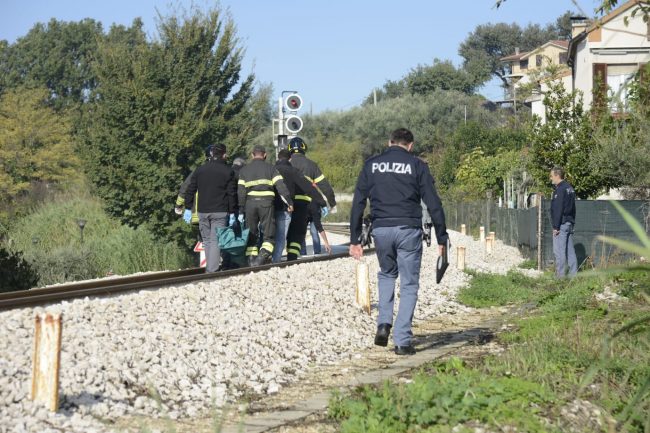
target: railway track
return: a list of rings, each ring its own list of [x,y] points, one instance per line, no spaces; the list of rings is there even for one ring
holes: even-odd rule
[[[103,279],[92,281],[59,285],[14,292],[0,293],[0,310],[10,309],[20,307],[44,305],[49,303],[76,298],[94,296],[107,296],[128,291],[150,288],[163,287],[168,285],[183,284],[197,281],[222,279],[254,272],[259,272],[274,268],[280,268],[296,264],[326,261],[348,257],[347,251],[336,254],[328,255],[320,255],[303,259],[296,262],[283,262],[275,264],[268,264],[255,267],[247,267],[206,274],[203,268],[194,268],[175,271],[165,271],[133,276]],[[341,234],[347,227],[341,226]],[[373,248],[365,251],[372,252]]]

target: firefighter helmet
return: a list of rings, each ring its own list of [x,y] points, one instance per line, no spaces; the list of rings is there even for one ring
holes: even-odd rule
[[[299,152],[304,154],[306,152],[307,148],[306,144],[305,143],[302,138],[298,137],[294,137],[289,141],[288,146],[288,150],[292,153],[297,153]]]

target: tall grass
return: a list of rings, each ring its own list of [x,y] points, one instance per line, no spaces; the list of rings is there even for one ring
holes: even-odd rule
[[[13,223],[8,232],[7,245],[14,250],[23,251],[25,258],[33,263],[41,278],[41,285],[87,278],[101,277],[108,273],[125,274],[137,272],[184,268],[191,265],[191,256],[176,245],[156,240],[145,228],[134,229],[123,225],[108,216],[103,210],[99,200],[88,195],[76,196],[64,194],[42,205],[29,215]],[[79,218],[87,221],[83,233],[83,244],[78,223]]]

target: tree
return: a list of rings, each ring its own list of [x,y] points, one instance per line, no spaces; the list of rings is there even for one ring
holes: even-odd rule
[[[37,87],[47,87],[50,92],[50,102],[57,109],[74,106],[84,102],[96,85],[96,78],[91,68],[90,64],[97,51],[97,41],[103,36],[101,23],[88,18],[78,22],[66,22],[53,19],[47,24],[38,23],[24,36],[11,45],[5,44],[4,49],[0,48],[0,69],[3,73],[0,79],[0,91],[18,86]]]
[[[109,213],[132,227],[148,225],[156,235],[183,241],[183,229],[171,209],[180,183],[203,159],[203,148],[216,142],[225,142],[231,155],[242,152],[254,132],[250,102],[253,91],[253,74],[241,79],[241,65],[243,54],[233,21],[217,7],[204,12],[194,9],[181,19],[177,16],[160,17],[157,40],[148,43],[141,29],[113,29],[99,47],[97,61],[92,65],[99,82],[85,115],[86,125],[82,131],[84,152],[90,177],[98,193],[104,200]]]
[[[566,21],[571,12],[567,12],[560,17],[555,24],[550,24],[544,27],[537,24],[530,24],[522,29],[517,23],[509,24],[505,23],[487,24],[479,25],[461,44],[459,48],[459,54],[464,60],[463,66],[467,73],[474,77],[476,83],[483,84],[494,76],[498,77],[503,82],[504,86],[510,84],[506,76],[508,74],[507,65],[502,62],[501,58],[514,54],[517,47],[523,52],[529,51],[551,40],[567,38],[570,34],[570,30],[567,26]]]
[[[46,88],[40,89],[18,89],[6,91],[0,100],[0,216],[6,216],[15,205],[18,199],[29,193],[36,184],[42,184],[51,187],[80,179],[80,161],[74,151],[70,120],[64,115],[56,113],[46,105],[49,93]]]
[[[544,104],[546,108],[546,122],[542,123],[538,117],[534,117],[531,138],[531,161],[530,170],[538,185],[545,193],[551,192],[548,180],[548,173],[553,166],[562,166],[565,170],[579,198],[589,198],[606,188],[616,186],[616,179],[609,178],[600,170],[595,170],[590,163],[590,156],[599,150],[596,142],[593,137],[594,129],[590,115],[584,112],[582,100],[582,96],[576,92],[567,93],[561,82],[551,82],[549,86],[549,91],[544,98]]]
[[[432,65],[419,65],[414,68],[405,76],[398,81],[394,81],[388,80],[377,94],[377,100],[382,100],[404,96],[405,94],[418,95],[424,95],[429,94],[437,90],[453,90],[469,94],[474,92],[476,85],[472,76],[462,69],[456,68],[451,61],[435,58]],[[364,106],[374,103],[374,95],[371,93],[364,102]]]

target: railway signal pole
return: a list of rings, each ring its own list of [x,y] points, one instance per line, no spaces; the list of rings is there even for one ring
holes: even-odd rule
[[[303,107],[303,101],[297,91],[283,91],[278,100],[278,117],[272,120],[273,140],[273,144],[275,148],[276,160],[279,150],[286,147],[289,139],[295,137],[298,132],[303,129],[303,120],[296,114]],[[277,122],[277,133],[275,126]]]

